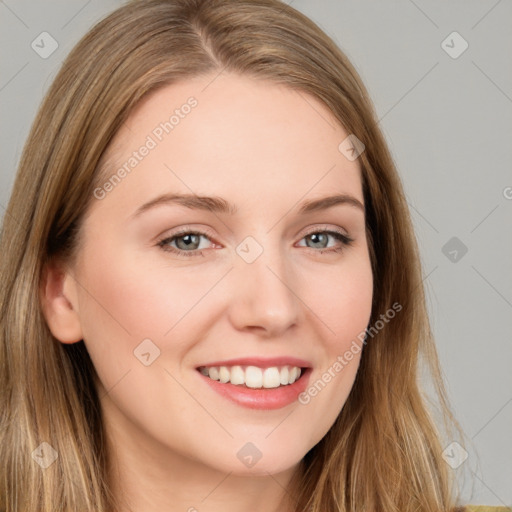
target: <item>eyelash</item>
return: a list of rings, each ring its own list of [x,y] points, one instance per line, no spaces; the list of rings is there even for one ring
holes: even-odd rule
[[[169,246],[168,244],[178,238],[180,238],[185,235],[194,235],[203,236],[209,239],[209,233],[185,229],[176,233],[171,236],[167,236],[159,240],[156,245],[166,252],[170,252],[178,255],[187,257],[204,256],[203,251],[197,249],[189,251],[185,251]],[[321,254],[326,253],[340,253],[346,247],[351,246],[354,241],[352,238],[338,231],[332,230],[312,230],[304,235],[301,240],[313,234],[326,234],[330,235],[342,243],[340,246],[326,249],[317,249],[309,247],[305,247],[307,248]]]

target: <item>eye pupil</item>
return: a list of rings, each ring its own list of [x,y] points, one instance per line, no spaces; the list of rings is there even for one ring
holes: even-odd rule
[[[327,242],[327,234],[323,233],[315,233],[310,235],[309,236],[311,240],[312,240],[314,244],[316,244],[320,243],[323,249],[323,247],[321,238],[325,239],[323,241],[323,242]]]
[[[190,248],[191,244],[195,246],[195,245],[199,245],[199,235],[193,234],[187,234],[176,238],[176,244],[179,248],[183,247],[179,247],[180,243],[180,239],[185,241],[184,243],[185,243],[184,247],[185,249]],[[185,239],[187,240],[186,242]]]

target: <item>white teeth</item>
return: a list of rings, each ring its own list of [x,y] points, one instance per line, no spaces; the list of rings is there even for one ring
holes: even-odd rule
[[[221,383],[225,383],[230,381],[230,373],[226,366],[221,366],[219,369],[219,379]]]
[[[281,370],[280,375],[280,384],[285,385],[289,384],[288,378],[289,376],[289,372],[288,367],[285,367]]]
[[[262,371],[260,368],[253,366],[248,366],[245,372],[245,383],[247,387],[254,388],[261,388],[263,384]]]
[[[203,375],[208,376],[212,379],[220,381],[222,383],[230,383],[236,385],[244,385],[250,388],[256,389],[261,388],[276,388],[282,385],[288,385],[293,383],[301,376],[301,369],[297,367],[284,366],[282,367],[271,367],[263,369],[255,366],[249,366],[245,367],[239,366],[230,367],[222,366],[220,367],[201,367],[200,371]]]
[[[272,367],[264,370],[263,375],[263,387],[268,388],[275,388],[280,386],[280,373],[278,367]]]
[[[245,373],[241,366],[234,366],[231,368],[230,375],[230,380],[231,384],[240,385],[244,384],[245,382]]]

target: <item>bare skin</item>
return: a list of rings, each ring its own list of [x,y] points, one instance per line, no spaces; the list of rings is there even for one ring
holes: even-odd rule
[[[310,383],[316,382],[369,324],[372,295],[372,278],[363,211],[353,203],[364,203],[359,162],[348,160],[337,148],[349,134],[335,121],[328,109],[315,99],[282,86],[224,73],[212,82],[213,75],[163,87],[142,102],[117,134],[108,156],[112,175],[151,137],[157,143],[120,182],[93,198],[83,225],[84,246],[74,267],[51,268],[44,296],[45,315],[54,336],[65,344],[84,339],[99,376],[99,392],[115,465],[111,480],[125,512],[198,511],[281,511],[290,479],[302,458],[328,432],[348,397],[359,365],[360,352],[306,405],[297,401],[277,410],[257,410],[237,405],[210,389],[196,367],[211,361],[253,356],[269,357],[292,356],[307,360],[312,368]],[[221,197],[239,208],[233,215],[166,203],[134,216],[139,207],[163,193]],[[356,200],[304,214],[298,212],[302,202],[342,193]],[[154,130],[191,96],[197,101],[159,141]],[[133,352],[147,338],[161,351],[150,365],[143,365]],[[182,229],[202,233],[196,245],[185,245],[184,233],[165,245],[182,253],[167,251],[157,243]],[[250,441],[263,455],[253,467],[246,467],[236,455]],[[235,250],[249,235],[254,241],[249,250],[263,250],[250,264]],[[325,231],[336,231],[354,240],[348,246]]]

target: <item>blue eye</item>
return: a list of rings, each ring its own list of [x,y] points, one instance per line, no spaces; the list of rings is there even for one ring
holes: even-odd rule
[[[193,231],[184,231],[159,241],[157,244],[162,250],[189,257],[190,256],[205,256],[201,251],[197,252],[201,237],[208,238],[207,234]],[[179,246],[175,247],[168,245],[174,242]]]
[[[187,257],[198,256],[204,256],[203,251],[199,249],[202,236],[209,241],[209,234],[201,232],[200,231],[188,231],[182,231],[171,236],[163,238],[156,244],[164,251]],[[331,230],[320,230],[318,231],[313,231],[305,235],[301,240],[311,240],[313,244],[318,244],[314,247],[308,246],[308,248],[320,254],[327,253],[339,253],[346,247],[351,245],[354,240],[348,236],[340,232]],[[336,240],[338,244],[332,247],[324,246],[324,242],[328,244],[330,236]]]
[[[324,231],[314,231],[306,235],[302,240],[308,239],[312,240],[314,244],[320,244],[322,247],[309,247],[315,249],[322,249],[319,251],[321,255],[325,252],[340,252],[343,248],[352,244],[353,239],[344,234],[340,232],[329,230]],[[329,237],[336,239],[340,244],[334,247],[324,247],[323,242],[328,243]]]

